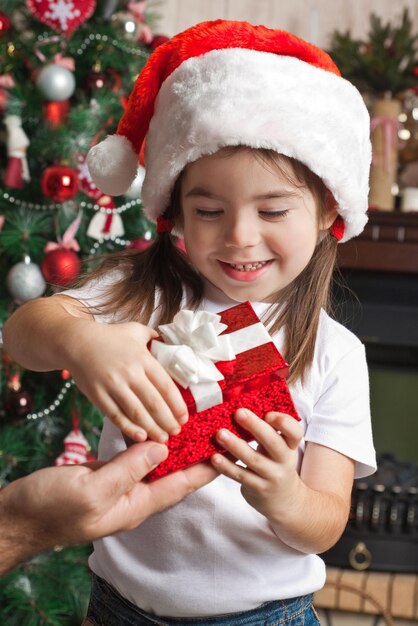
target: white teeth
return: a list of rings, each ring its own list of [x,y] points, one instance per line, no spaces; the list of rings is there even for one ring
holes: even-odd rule
[[[235,269],[239,271],[253,271],[262,267],[268,262],[266,261],[262,261],[264,262],[260,262],[245,264],[237,264],[229,263],[230,266]]]

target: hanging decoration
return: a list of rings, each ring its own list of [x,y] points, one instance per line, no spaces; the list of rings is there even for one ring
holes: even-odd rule
[[[60,42],[58,35],[53,37],[43,38],[39,40],[34,50],[36,55],[45,65],[35,73],[35,80],[37,87],[47,102],[43,105],[44,116],[54,128],[60,125],[66,121],[70,108],[70,103],[69,99],[74,93],[76,84],[74,76],[75,68],[75,63],[73,57],[65,57],[60,53],[54,55],[52,62],[48,63],[45,55],[41,52],[40,47],[47,44]]]
[[[31,261],[30,257],[26,254],[24,260],[14,265],[9,271],[6,278],[6,284],[9,291],[17,303],[22,303],[41,296],[47,287],[39,266]]]
[[[27,149],[29,145],[29,140],[25,132],[22,127],[22,121],[20,117],[16,115],[6,115],[4,119],[4,123],[6,127],[7,135],[7,155],[8,159],[4,179],[4,186],[11,188],[20,189],[24,187],[24,182],[30,181],[30,176],[26,154]]]
[[[46,281],[52,285],[59,286],[66,286],[77,278],[80,272],[81,262],[79,257],[74,250],[58,247],[56,249],[48,251],[41,264],[41,271]]]
[[[78,179],[76,170],[70,167],[62,165],[48,167],[42,175],[41,184],[42,192],[47,196],[58,202],[64,202],[74,197],[78,191]]]
[[[81,222],[81,212],[64,233],[60,242],[48,242],[45,248],[45,256],[41,264],[41,271],[46,281],[52,285],[59,286],[66,286],[77,278],[80,272],[81,266],[81,262],[77,253],[79,250],[79,245],[75,238],[76,234]]]
[[[122,219],[112,197],[107,195],[103,195],[97,200],[97,204],[100,208],[93,217],[89,224],[87,231],[88,236],[99,241],[123,236],[125,232]]]
[[[28,8],[33,15],[43,23],[49,26],[56,31],[68,36],[74,31],[93,14],[96,4],[95,0],[27,0],[27,4]]]
[[[4,35],[9,31],[11,26],[11,22],[7,15],[1,11],[0,12],[0,37]]]
[[[70,57],[56,57],[54,62],[45,65],[39,72],[36,79],[36,86],[44,98],[49,101],[60,102],[68,100],[74,93],[76,84],[74,76],[74,61]]]
[[[79,428],[79,421],[75,405],[73,405],[72,414],[72,420],[73,428],[64,440],[64,451],[59,455],[55,461],[55,466],[70,465],[75,465],[84,463],[95,460],[96,457],[90,453],[91,449],[87,440]]]

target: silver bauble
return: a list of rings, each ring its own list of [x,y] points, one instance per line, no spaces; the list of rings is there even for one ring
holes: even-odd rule
[[[72,96],[74,92],[76,84],[75,82],[74,73],[62,66],[57,64],[48,64],[41,69],[36,80],[36,86],[44,97],[49,101],[62,101],[66,100]]]
[[[138,169],[137,174],[134,180],[129,188],[124,194],[125,197],[129,199],[140,199],[142,187],[145,175],[145,168],[139,165]]]
[[[18,263],[12,267],[8,273],[6,280],[7,288],[14,299],[20,302],[25,302],[34,298],[41,296],[44,292],[46,288],[46,283],[43,277],[39,266],[26,258],[24,261]]]

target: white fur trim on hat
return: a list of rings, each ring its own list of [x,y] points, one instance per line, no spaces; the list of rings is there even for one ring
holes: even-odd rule
[[[351,83],[339,76],[293,57],[239,48],[214,50],[185,61],[164,81],[159,91],[147,137],[145,158],[146,174],[142,189],[145,214],[154,221],[166,208],[176,179],[186,165],[225,146],[243,145],[255,148],[268,148],[299,160],[322,179],[337,201],[337,209],[345,223],[343,242],[360,233],[367,221],[369,168],[371,156],[369,116],[361,95]],[[104,179],[114,167],[107,163]]]
[[[96,186],[105,194],[116,196],[124,193],[130,186],[134,180],[137,174],[138,164],[138,157],[128,139],[121,135],[110,135],[100,143],[92,147],[87,156],[87,163],[90,174]]]

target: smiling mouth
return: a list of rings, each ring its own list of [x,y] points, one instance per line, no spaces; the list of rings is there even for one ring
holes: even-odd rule
[[[246,272],[254,271],[260,269],[269,263],[271,262],[269,261],[257,261],[259,262],[245,263],[238,263],[240,264],[229,263],[225,262],[225,264],[237,271]]]

